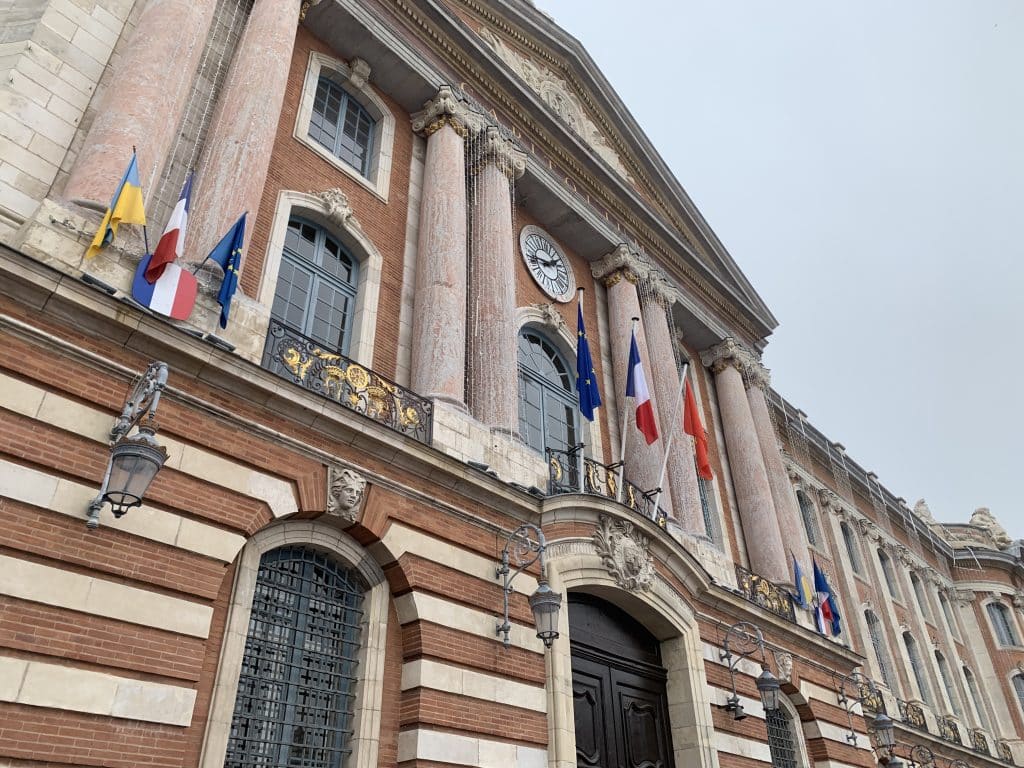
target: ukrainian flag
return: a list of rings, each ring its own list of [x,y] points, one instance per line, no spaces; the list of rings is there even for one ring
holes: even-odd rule
[[[137,156],[133,153],[132,158],[117,188],[100,226],[86,253],[86,258],[91,258],[112,242],[121,223],[135,224],[143,226],[146,224],[142,193],[137,164]]]

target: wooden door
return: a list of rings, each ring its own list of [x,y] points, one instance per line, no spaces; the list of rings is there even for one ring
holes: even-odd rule
[[[660,663],[659,642],[640,625],[614,606],[586,595],[569,594],[569,606],[577,764],[583,768],[673,768],[665,682],[666,674]]]

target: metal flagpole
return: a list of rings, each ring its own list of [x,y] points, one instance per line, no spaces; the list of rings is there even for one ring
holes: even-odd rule
[[[655,515],[658,509],[666,472],[669,453],[671,449],[675,431],[676,420],[679,416],[689,363],[684,361],[681,373],[679,386],[672,421],[668,422],[669,426],[664,457],[657,485],[658,490],[654,502]]]
[[[145,255],[147,256],[151,254],[148,244],[148,240],[147,225],[143,223],[142,228],[144,241]],[[137,150],[135,145],[132,145],[133,158],[137,158]],[[140,178],[140,196],[142,195],[141,184],[141,175]]]
[[[616,501],[621,502],[623,477],[624,477],[624,457],[626,445],[626,432],[628,425],[630,408],[626,402],[627,398],[624,395],[623,422],[620,443],[618,479],[616,489]],[[632,317],[631,335],[635,337],[635,332],[640,319],[637,317]],[[626,372],[628,382],[631,373],[628,369]],[[627,357],[627,368],[628,366],[628,355]]]
[[[577,459],[579,492],[584,494],[584,451],[585,443],[583,439],[583,421],[581,407],[581,403],[582,393],[580,392],[579,371],[579,351],[581,340],[578,328],[577,339],[577,411],[580,418],[578,419],[579,429],[578,455]],[[578,311],[582,317],[582,300],[584,291],[584,287],[578,287]]]

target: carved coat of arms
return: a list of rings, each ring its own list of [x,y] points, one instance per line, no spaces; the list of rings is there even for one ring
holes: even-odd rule
[[[641,590],[649,590],[653,582],[655,573],[653,559],[649,550],[650,543],[648,538],[635,529],[631,522],[618,520],[602,515],[599,520],[599,525],[592,538],[595,547],[609,573],[622,588],[630,591]]]

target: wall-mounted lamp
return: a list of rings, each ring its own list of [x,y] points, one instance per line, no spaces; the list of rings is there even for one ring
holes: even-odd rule
[[[931,749],[924,745],[918,744],[916,745],[906,745],[907,751],[906,757],[912,766],[917,766],[921,768],[940,768],[940,764],[946,768],[970,768],[969,764],[961,759],[952,759],[936,756]],[[896,755],[895,751],[898,745],[893,742],[883,752],[880,762],[888,768],[903,768],[904,764]]]
[[[505,649],[510,648],[510,634],[509,605],[513,579],[521,572],[539,559],[541,572],[536,591],[528,599],[534,618],[537,637],[541,639],[546,647],[550,647],[553,641],[559,636],[558,624],[562,595],[552,590],[547,582],[544,557],[546,542],[542,532],[537,526],[527,523],[517,528],[508,538],[502,551],[501,563],[496,573],[497,577],[503,578],[503,597],[504,607],[503,622],[497,625],[496,634],[502,636]],[[517,569],[512,573],[510,564],[514,561]]]
[[[857,735],[853,728],[852,713],[854,705],[869,703],[876,712],[876,716],[872,722],[870,727],[880,745],[887,739],[891,747],[894,739],[893,725],[891,719],[886,716],[880,693],[875,682],[857,670],[848,675],[839,676],[833,675],[837,685],[836,691],[839,704],[843,706],[848,718],[849,732],[845,739],[852,745],[857,745]]]
[[[726,700],[725,710],[732,713],[734,720],[741,720],[747,717],[737,695],[735,681],[735,670],[740,660],[746,658],[756,650],[760,651],[762,671],[755,681],[756,686],[760,694],[763,707],[768,712],[779,708],[780,682],[770,671],[767,664],[763,636],[758,626],[748,622],[740,622],[729,627],[726,633],[720,660],[726,662],[730,672],[732,695]],[[732,647],[729,646],[732,638]]]
[[[120,518],[130,509],[141,504],[144,494],[167,458],[167,450],[156,441],[155,434],[158,428],[155,416],[161,393],[166,386],[169,368],[162,362],[153,362],[132,385],[121,413],[110,432],[111,454],[99,493],[88,506],[87,527],[95,530],[99,525],[99,513],[104,503],[110,503],[115,517]],[[139,430],[133,435],[128,435],[136,426]]]

